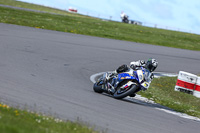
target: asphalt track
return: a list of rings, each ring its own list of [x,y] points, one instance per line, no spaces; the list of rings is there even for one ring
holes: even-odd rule
[[[156,58],[159,62],[158,72],[167,72],[176,73],[180,70],[187,71],[196,74],[200,74],[200,52],[163,47],[109,39],[52,31],[19,26],[0,23],[0,101],[10,105],[22,107],[42,112],[48,114],[52,114],[65,120],[67,119],[74,121],[78,120],[98,129],[113,133],[196,133],[200,131],[200,122],[183,118],[155,109],[156,107],[150,104],[140,104],[124,100],[117,100],[105,95],[94,93],[92,88],[93,84],[90,80],[90,75],[101,72],[113,70],[123,63],[128,64],[131,60],[146,59],[152,57]]]

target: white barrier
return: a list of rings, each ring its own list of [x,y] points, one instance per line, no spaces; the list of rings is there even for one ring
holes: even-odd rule
[[[198,77],[195,88],[193,95],[200,98],[200,77]]]
[[[179,71],[179,73],[177,81],[175,88],[175,91],[179,91],[189,93],[187,94],[191,94],[197,97],[200,97],[200,77],[198,77],[198,76],[187,72],[181,71]]]

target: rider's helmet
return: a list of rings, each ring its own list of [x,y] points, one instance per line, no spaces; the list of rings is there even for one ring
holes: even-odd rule
[[[149,58],[147,62],[146,63],[146,68],[151,72],[152,72],[157,68],[158,64],[157,60],[152,58]]]

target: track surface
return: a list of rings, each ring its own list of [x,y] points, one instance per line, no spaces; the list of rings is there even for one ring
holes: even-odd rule
[[[14,106],[27,107],[35,110],[47,113],[56,113],[58,117],[74,121],[78,119],[89,124],[90,126],[94,126],[98,129],[105,130],[116,133],[129,133],[133,132],[148,133],[196,133],[200,131],[200,122],[186,119],[157,110],[154,106],[139,104],[122,100],[117,100],[105,95],[94,93],[92,87],[93,85],[89,78],[93,74],[100,72],[114,70],[120,65],[125,63],[128,64],[131,60],[145,59],[152,57],[156,58],[159,62],[159,66],[157,71],[169,72],[173,72],[177,73],[180,69],[197,74],[200,73],[200,52],[169,48],[123,41],[100,38],[59,32],[5,24],[0,24],[0,100],[6,103]]]

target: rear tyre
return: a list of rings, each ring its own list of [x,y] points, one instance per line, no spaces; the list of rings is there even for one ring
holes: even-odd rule
[[[98,93],[103,93],[102,85],[98,85],[96,82],[93,87],[93,90]]]
[[[117,88],[116,90],[117,90],[113,95],[113,97],[117,99],[121,99],[127,96],[134,94],[138,88],[138,86],[136,85],[132,85],[130,89],[129,87],[129,89],[124,91],[124,89],[122,92],[121,88]]]

